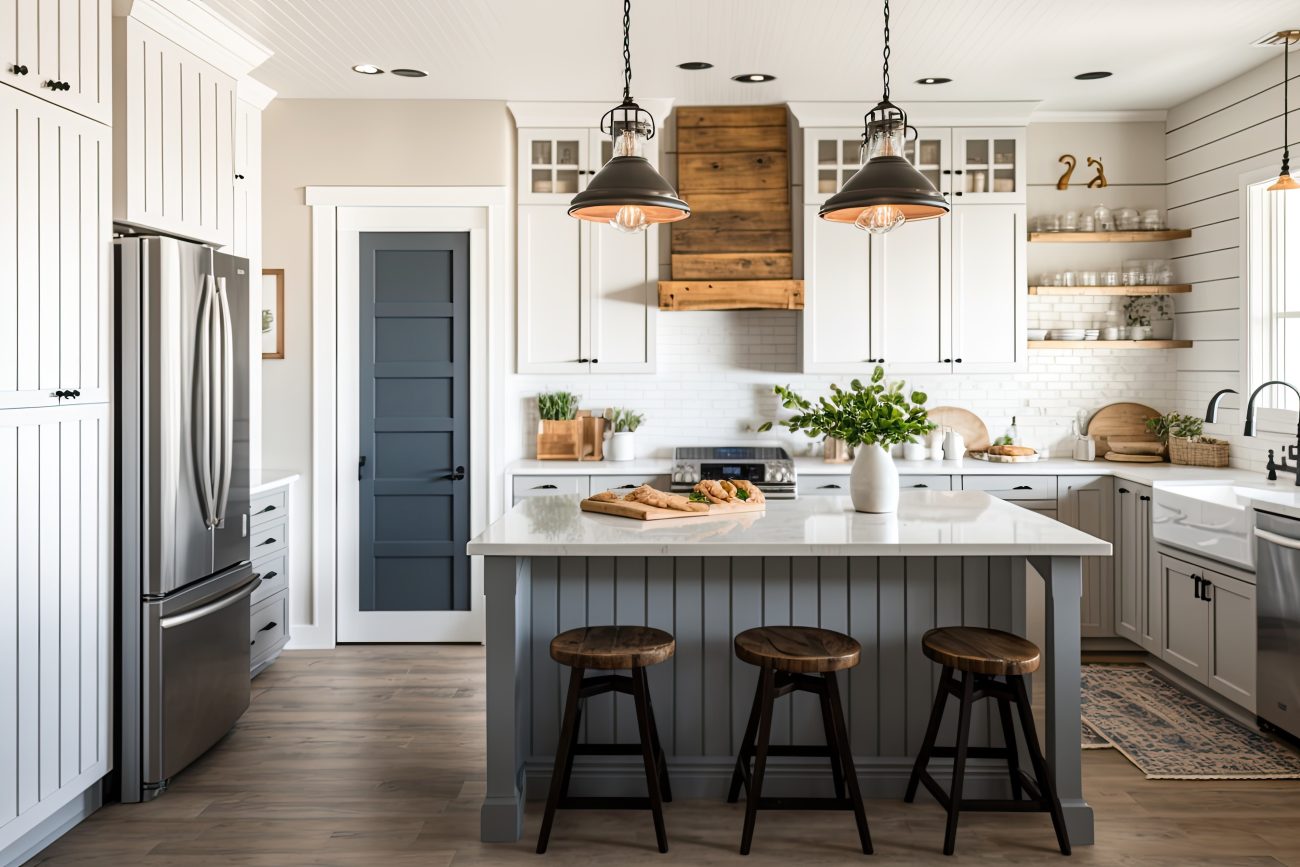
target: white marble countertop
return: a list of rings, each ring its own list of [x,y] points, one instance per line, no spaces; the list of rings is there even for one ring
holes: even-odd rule
[[[1111,555],[1111,544],[1039,514],[978,491],[939,492],[903,490],[897,514],[878,515],[855,512],[847,497],[813,497],[784,501],[768,501],[766,512],[645,521],[581,512],[579,496],[528,497],[468,543],[469,555],[538,556],[916,556]]]
[[[289,484],[300,478],[298,473],[291,471],[265,468],[260,470],[252,471],[250,481],[250,494],[255,496]]]

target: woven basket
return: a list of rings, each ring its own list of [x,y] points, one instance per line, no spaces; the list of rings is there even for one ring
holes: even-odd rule
[[[1170,436],[1169,441],[1170,460],[1173,464],[1209,467],[1227,467],[1229,463],[1229,444],[1225,442],[1210,443],[1193,441],[1189,439]]]

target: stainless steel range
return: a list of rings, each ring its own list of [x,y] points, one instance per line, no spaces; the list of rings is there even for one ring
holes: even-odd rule
[[[732,446],[728,447],[679,447],[675,449],[671,489],[676,492],[688,492],[700,481],[706,479],[745,479],[759,485],[769,499],[794,499],[797,493],[796,474],[793,460],[782,447]]]

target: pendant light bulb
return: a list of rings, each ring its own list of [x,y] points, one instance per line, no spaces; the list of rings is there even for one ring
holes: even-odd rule
[[[644,209],[636,205],[623,205],[617,211],[614,218],[610,220],[610,225],[622,232],[632,234],[645,231],[650,224]]]
[[[882,235],[904,224],[906,216],[901,209],[893,205],[879,205],[865,208],[853,224],[858,228],[866,231],[873,235]]]

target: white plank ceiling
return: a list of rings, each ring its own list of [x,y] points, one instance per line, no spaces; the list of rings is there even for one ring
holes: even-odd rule
[[[1268,60],[1268,52],[1250,44],[1267,33],[1300,24],[1297,0],[893,0],[892,31],[894,97],[903,100],[1041,100],[1043,110],[1165,109]],[[285,97],[617,100],[621,90],[620,0],[206,0],[213,7],[272,48],[276,54],[254,74]],[[872,101],[880,95],[881,3],[876,0],[633,0],[633,96],[675,98],[681,105],[823,100]],[[349,68],[358,63],[425,69],[425,79],[357,75]],[[758,86],[731,82],[730,75],[752,72],[774,73],[778,80]],[[1098,68],[1116,73],[1111,79],[1080,83],[1073,75]],[[678,70],[675,64],[696,59],[716,64],[704,73]],[[923,76],[951,76],[951,84],[923,88],[912,82]]]

